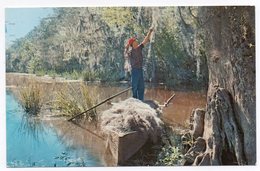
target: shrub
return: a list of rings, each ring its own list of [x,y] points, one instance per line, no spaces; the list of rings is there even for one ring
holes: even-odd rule
[[[96,78],[96,74],[93,72],[89,71],[85,71],[84,73],[83,71],[83,80],[86,81],[94,81],[98,78]]]
[[[167,127],[169,126],[165,127],[165,131],[163,137],[164,137],[164,141],[163,141],[165,145],[162,147],[158,155],[157,156],[157,160],[156,165],[165,166],[169,166],[182,165],[183,163],[184,156],[182,140],[182,131],[181,131],[172,127]]]
[[[92,87],[91,91],[85,84],[81,83],[78,89],[78,86],[74,87],[70,84],[68,83],[64,88],[59,91],[56,92],[56,96],[53,105],[54,109],[57,109],[61,115],[71,117],[88,109],[93,106],[97,103],[97,97],[96,92]],[[96,110],[93,110],[85,114],[85,118],[89,121],[96,121],[97,119],[97,115]]]
[[[163,147],[161,151],[158,156],[158,161],[157,159],[156,165],[161,166],[168,166],[181,165],[184,157],[179,148],[180,147],[174,147],[169,145],[164,147]]]
[[[42,101],[42,97],[43,95],[40,86],[38,85],[34,82],[35,83],[31,83],[28,87],[24,87],[20,89],[19,94],[20,103],[25,112],[30,115],[38,115],[41,109],[43,103]]]
[[[59,76],[56,72],[55,70],[49,70],[48,72],[47,70],[47,75],[48,75],[54,79],[55,78],[58,76]]]
[[[36,76],[44,76],[46,74],[45,70],[41,69],[42,70],[36,70],[35,72]]]
[[[77,80],[81,78],[82,78],[82,73],[78,71],[74,70],[72,71],[74,72],[64,72],[62,73],[62,77],[66,78],[67,79]]]

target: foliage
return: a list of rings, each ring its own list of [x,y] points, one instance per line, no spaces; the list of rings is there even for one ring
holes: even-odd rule
[[[131,8],[123,7],[107,7],[109,8],[104,8],[102,11],[102,16],[103,20],[107,22],[110,27],[124,27],[128,25],[129,25],[130,22],[133,21],[133,11],[132,13]]]
[[[36,70],[35,72],[36,76],[43,76],[47,73],[42,69],[40,70]]]
[[[170,146],[166,146],[164,147],[163,147],[159,155],[158,156],[158,162],[157,160],[156,165],[161,166],[170,166],[181,165],[182,161],[184,157],[179,148],[177,147]]]
[[[67,79],[77,80],[82,78],[82,73],[79,72],[75,70],[72,71],[74,72],[66,72],[62,73],[62,77],[66,78]]]
[[[68,83],[65,87],[56,92],[55,101],[54,99],[53,105],[54,109],[57,109],[61,115],[70,117],[74,115],[78,114],[84,111],[85,111],[96,104],[98,99],[97,98],[96,91],[92,89],[90,90],[87,86],[82,83],[79,87],[72,87],[74,86]],[[89,121],[95,121],[98,119],[97,114],[95,110],[93,110],[85,114],[86,119]]]
[[[197,7],[125,7],[85,8],[53,8],[54,12],[52,15],[42,19],[39,25],[34,28],[31,32],[24,37],[15,41],[10,48],[6,49],[7,66],[6,71],[42,74],[50,72],[53,77],[60,75],[74,79],[82,78],[86,80],[116,81],[121,79],[124,75],[124,64],[123,51],[128,38],[132,36],[134,32],[138,34],[138,41],[141,42],[147,33],[150,26],[156,26],[156,28],[150,44],[143,51],[145,59],[144,62],[144,72],[145,80],[154,80],[158,82],[164,82],[171,86],[187,84],[203,84],[208,80],[198,78],[204,78],[207,74],[207,70],[202,70],[205,65],[204,45],[201,40],[196,19],[197,11]]]
[[[38,115],[41,109],[43,103],[42,99],[43,97],[43,93],[41,90],[40,86],[35,83],[33,83],[26,87],[21,88],[20,93],[19,91],[20,96],[19,94],[20,103],[25,112],[29,115]]]
[[[186,133],[188,134],[185,134],[183,139],[182,144],[185,146],[192,147],[194,145],[195,139],[190,133]]]
[[[96,74],[92,72],[88,71],[84,71],[83,74],[83,80],[86,81],[94,81],[96,77]]]

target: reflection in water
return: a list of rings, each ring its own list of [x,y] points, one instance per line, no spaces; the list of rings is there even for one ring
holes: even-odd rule
[[[106,140],[107,137],[95,129],[95,125],[90,125],[86,123],[78,123],[78,125],[59,119],[44,120],[37,118],[33,118],[25,117],[25,116],[13,95],[7,92],[6,102],[7,116],[7,165],[10,167],[46,166],[91,166],[114,165],[113,160],[105,159]],[[169,105],[163,109],[162,119],[173,126],[181,127],[185,127],[188,120],[193,109],[205,107],[206,101],[206,92],[198,92],[176,91],[175,96]],[[158,87],[154,88],[146,88],[145,93],[145,100],[155,100],[162,104],[171,96],[173,92],[163,88]],[[120,86],[88,85],[90,88],[94,88],[98,91],[99,101],[103,100],[120,91],[128,87],[126,86],[128,85]],[[50,94],[49,99],[55,93],[50,93],[64,87],[64,82],[47,81],[46,83],[46,94]],[[126,99],[132,95],[131,91],[128,92],[117,97],[111,100],[111,102],[117,102]],[[108,104],[105,104],[97,108],[98,114],[112,106]],[[26,86],[26,81],[27,77],[22,77],[23,81],[16,79],[20,85]],[[72,83],[74,87],[78,87],[80,83],[76,82]],[[11,80],[7,79],[8,80],[7,84],[13,85]]]
[[[206,91],[202,92],[180,91],[174,91],[176,95],[169,106],[163,110],[162,119],[166,122],[174,126],[185,126],[188,120],[193,109],[198,108],[205,108],[206,102]],[[6,76],[6,84],[9,86],[27,86],[31,79],[36,79],[47,87],[45,89],[50,99],[51,99],[54,93],[53,92],[57,90],[63,89],[65,85],[69,82],[74,88],[79,87],[81,82],[76,80],[72,80],[66,81],[63,79],[58,78],[54,79],[46,77],[37,77],[30,75],[26,74],[8,73]],[[93,84],[86,84],[92,89],[96,89],[99,101],[103,100],[120,91],[128,87],[128,84],[120,85],[115,85]],[[166,89],[162,87],[149,88],[149,84],[146,84],[145,95],[145,100],[155,100],[162,104],[172,95],[172,91]],[[132,96],[131,90],[111,100],[111,102],[117,102],[125,99]],[[112,106],[105,104],[97,108],[97,112],[99,113],[111,107]]]
[[[65,120],[47,120],[46,122],[50,127],[54,129],[59,140],[61,142],[70,150],[75,149],[88,149],[89,152],[94,156],[102,161],[103,165],[110,166],[115,166],[117,161],[109,158],[112,157],[107,155],[106,156],[107,135],[100,131],[96,125],[90,123],[86,124],[84,121],[75,123],[76,122],[68,122]]]
[[[22,117],[21,124],[20,122],[20,127],[18,128],[18,132],[23,136],[28,139],[32,139],[31,141],[39,142],[40,141],[44,141],[45,132],[46,134],[45,128],[40,118],[33,116],[29,116],[26,114],[25,113]]]
[[[100,160],[91,153],[90,150],[82,146],[78,146],[72,145],[74,140],[66,139],[64,134],[64,139],[60,133],[64,130],[68,132],[72,129],[69,127],[61,127],[61,131],[51,126],[49,122],[36,117],[33,118],[24,116],[24,113],[14,97],[10,92],[7,92],[6,101],[6,115],[7,155],[7,167],[42,167],[44,166],[49,167],[80,166],[101,166],[103,165]],[[67,121],[63,121],[64,123],[68,123]]]

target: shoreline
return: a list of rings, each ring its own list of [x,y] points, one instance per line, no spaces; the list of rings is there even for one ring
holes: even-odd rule
[[[125,81],[127,80],[119,81],[107,82],[103,82],[98,80],[94,81],[85,81],[81,78],[82,79],[68,79],[64,77],[59,76],[55,76],[55,77],[47,75],[41,76],[34,74],[25,73],[11,72],[6,72],[5,74],[6,78],[8,77],[9,76],[28,77],[36,78],[38,82],[39,81],[45,83],[84,83],[88,85],[101,85],[105,87],[106,86],[114,86],[118,87],[129,86],[131,85],[131,81]],[[174,87],[167,86],[166,83],[154,83],[145,81],[145,87],[149,89],[156,88],[158,88],[171,91],[190,92],[199,92],[204,93],[208,90],[202,87],[201,89],[196,89],[194,86],[190,85],[186,85]],[[10,86],[8,84],[8,80],[6,79],[6,85],[6,86]]]

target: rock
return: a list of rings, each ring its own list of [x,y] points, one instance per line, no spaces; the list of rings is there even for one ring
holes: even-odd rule
[[[190,165],[196,162],[195,160],[197,156],[202,155],[206,148],[206,141],[201,137],[197,138],[197,139],[194,144],[188,151],[185,155],[184,157],[185,159],[184,165]]]
[[[151,100],[145,100],[144,103],[148,104],[151,108],[155,109],[159,108],[159,103],[157,101]]]
[[[151,140],[155,143],[156,143],[158,137],[161,135],[163,123],[159,117],[157,111],[152,108],[148,105],[137,99],[131,98],[122,101],[113,105],[111,109],[104,111],[101,115],[101,129],[104,130],[112,130],[119,133],[126,133],[130,132],[137,131],[145,132]]]
[[[193,110],[192,114],[193,116],[193,120],[191,134],[195,139],[199,137],[202,137],[203,136],[204,128],[204,122],[205,110],[203,109],[197,109]]]
[[[128,159],[138,151],[147,141],[151,141],[153,143],[157,143],[161,137],[163,129],[163,123],[158,116],[158,112],[152,108],[148,105],[137,99],[130,98],[120,102],[114,104],[111,109],[104,111],[101,115],[101,124],[100,126],[103,131],[111,136],[108,138],[106,148],[107,146],[107,153],[117,160],[119,164],[121,164]]]

